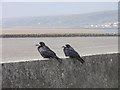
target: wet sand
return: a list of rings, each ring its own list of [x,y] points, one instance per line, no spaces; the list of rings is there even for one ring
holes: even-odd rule
[[[87,33],[98,34],[109,33],[103,30],[91,29],[69,29],[67,28],[65,29],[66,28],[62,29],[63,28],[59,29],[61,28],[56,29],[52,28],[54,29],[48,29],[42,28],[44,29],[38,28],[22,28],[18,27],[20,28],[16,27],[17,28],[13,27],[15,28],[3,28],[2,31],[3,34],[57,34],[72,33]]]
[[[67,43],[68,43],[75,48],[74,49],[78,51],[78,53],[82,56],[96,54],[105,53],[109,53],[118,52],[118,38],[116,37],[48,37],[44,38],[3,38],[2,41],[2,62],[9,62],[14,61],[29,60],[42,59],[42,58],[38,52],[37,49],[37,47],[35,46],[38,42],[43,41],[54,51],[55,51],[58,56],[62,58],[65,58],[64,54],[62,50],[62,46]]]

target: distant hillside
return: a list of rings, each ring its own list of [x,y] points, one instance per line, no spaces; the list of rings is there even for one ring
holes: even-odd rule
[[[16,18],[9,18],[3,19],[3,27],[14,27],[18,26],[27,27],[33,27],[48,28],[83,28],[87,25],[96,24],[100,24],[111,23],[116,22],[118,21],[117,10],[114,10],[110,11],[97,12],[85,14],[67,15],[53,16],[46,16],[36,17],[32,17]]]

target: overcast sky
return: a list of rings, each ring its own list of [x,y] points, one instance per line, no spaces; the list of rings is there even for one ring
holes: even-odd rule
[[[0,0],[0,1],[5,2],[119,2],[120,0]]]
[[[58,15],[62,15],[77,14],[86,13],[100,11],[113,10],[117,10],[118,8],[118,3],[116,2],[6,2],[2,3],[2,17],[0,14],[0,17],[6,18],[11,17],[20,17],[37,16],[41,16]]]

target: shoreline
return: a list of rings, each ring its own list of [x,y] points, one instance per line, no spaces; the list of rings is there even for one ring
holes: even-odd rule
[[[1,33],[0,38],[25,38],[32,37],[30,38],[39,37],[105,37],[109,36],[116,37],[120,36],[119,34],[108,34],[110,33],[102,34],[98,34],[84,33],[79,34],[77,33],[67,33],[63,34],[2,34]]]

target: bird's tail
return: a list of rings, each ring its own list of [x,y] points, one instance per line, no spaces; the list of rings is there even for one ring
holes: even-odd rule
[[[62,59],[60,59],[60,58],[56,56],[55,58],[57,59],[59,63],[62,63]]]
[[[82,64],[85,62],[81,57],[77,59],[79,60]]]

